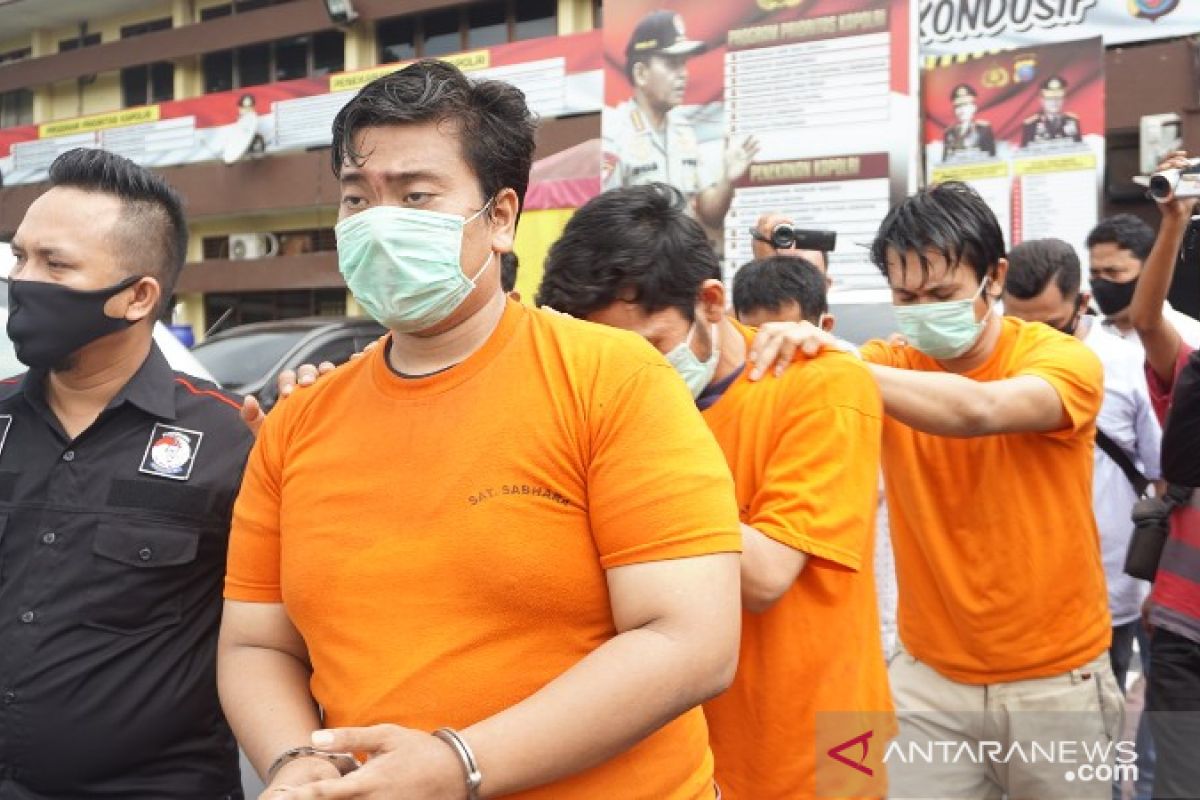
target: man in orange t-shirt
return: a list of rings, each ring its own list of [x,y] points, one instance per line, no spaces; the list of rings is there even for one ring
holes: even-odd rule
[[[1098,358],[1082,343],[1045,326],[1002,317],[995,306],[1007,271],[1002,233],[991,211],[976,193],[964,184],[946,183],[906,199],[885,218],[872,249],[872,259],[888,279],[904,344],[868,343],[861,352],[880,386],[887,416],[883,438],[883,462],[900,593],[899,633],[904,650],[890,664],[889,676],[901,722],[901,745],[951,741],[974,753],[998,740],[1006,757],[932,759],[932,763],[888,761],[893,796],[983,798],[1005,792],[1014,797],[1109,797],[1111,776],[1094,766],[1114,759],[1113,741],[1119,735],[1122,703],[1107,656],[1111,631],[1098,535],[1090,504],[1095,420],[1104,394]],[[797,326],[767,325],[754,345],[755,376],[776,359],[835,345],[827,334],[803,323]],[[1029,757],[1033,742],[1044,746],[1065,740],[1089,743],[1072,751],[1090,768],[1076,774],[1068,760]],[[1025,758],[1010,755],[1013,744],[1023,747]]]
[[[739,532],[731,476],[689,397],[660,355],[635,336],[523,308],[502,293],[496,255],[510,249],[533,152],[533,122],[520,92],[504,82],[471,80],[442,62],[420,62],[367,85],[338,115],[334,128],[333,169],[340,179],[339,266],[359,304],[392,331],[384,345],[283,404],[265,420],[234,513],[219,660],[219,690],[232,727],[275,798],[380,797],[431,800],[505,796],[534,800],[711,800],[717,795],[701,704],[730,684],[737,657]]]
[[[819,796],[881,797],[885,789],[879,757],[890,729],[879,729],[868,759],[875,774],[870,778],[824,755],[827,749],[879,722],[890,726],[890,707],[871,565],[883,407],[867,368],[849,353],[829,352],[798,360],[777,379],[752,384],[743,372],[752,331],[728,318],[719,264],[700,227],[687,216],[673,189],[660,184],[611,191],[592,200],[575,214],[548,256],[537,302],[574,316],[640,333],[664,355],[690,387],[733,472],[742,524],[743,635],[739,668],[731,689],[705,705],[716,764],[717,782],[727,800],[786,800]],[[819,764],[832,769],[828,781]]]

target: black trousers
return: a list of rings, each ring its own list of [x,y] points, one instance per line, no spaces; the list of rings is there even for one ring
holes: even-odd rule
[[[1176,634],[1160,627],[1154,631],[1151,642],[1151,663],[1148,705],[1151,728],[1157,752],[1157,760],[1153,797],[1157,800],[1184,798],[1195,800],[1200,797],[1200,643]]]

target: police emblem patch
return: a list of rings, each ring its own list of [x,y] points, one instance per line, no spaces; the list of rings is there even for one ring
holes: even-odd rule
[[[1127,0],[1129,13],[1136,18],[1149,19],[1152,23],[1175,10],[1179,4],[1179,0]]]
[[[157,422],[154,427],[138,472],[172,479],[185,481],[189,479],[204,433]]]
[[[0,454],[2,454],[8,433],[12,423],[12,415],[0,415]]]

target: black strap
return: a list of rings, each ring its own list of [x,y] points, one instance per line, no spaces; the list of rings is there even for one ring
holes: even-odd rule
[[[1139,496],[1146,496],[1150,481],[1140,473],[1126,452],[1121,448],[1101,430],[1097,427],[1095,439],[1096,443],[1117,465],[1122,471]]]

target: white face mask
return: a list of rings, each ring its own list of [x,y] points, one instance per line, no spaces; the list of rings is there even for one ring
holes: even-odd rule
[[[715,323],[712,327],[711,354],[707,361],[701,362],[691,347],[691,341],[695,332],[694,324],[686,341],[674,348],[665,357],[684,380],[694,399],[698,397],[713,379],[719,359],[719,328]]]
[[[407,334],[426,330],[447,319],[476,287],[476,282],[494,259],[492,251],[473,276],[465,275],[460,265],[464,226],[481,216],[491,204],[490,199],[479,211],[469,217],[393,206],[376,206],[340,221],[335,228],[338,247],[339,268],[352,294],[369,315],[392,330]]]

